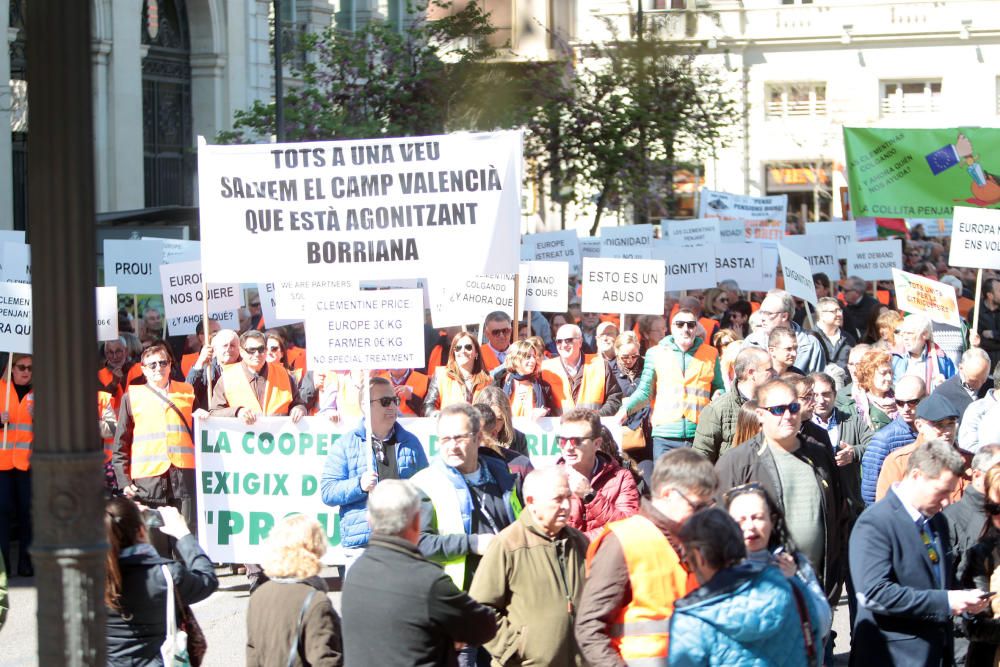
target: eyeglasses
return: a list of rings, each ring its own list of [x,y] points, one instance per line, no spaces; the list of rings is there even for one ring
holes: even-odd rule
[[[453,443],[462,444],[467,444],[475,434],[471,432],[463,434],[459,434],[454,436],[440,436],[438,439],[441,444],[447,446]]]
[[[497,329],[491,331],[487,331],[487,334],[491,336],[509,336],[512,330],[512,329],[510,327]]]
[[[678,327],[683,327],[693,329],[697,326],[697,322],[693,321],[680,321],[678,320],[673,322],[673,326]]]
[[[770,318],[776,317],[786,311],[767,311],[760,308],[757,312],[763,316]]]
[[[376,399],[373,399],[369,402],[374,403],[378,402],[381,407],[386,408],[399,405],[400,401],[399,396],[389,396]]]
[[[165,368],[170,366],[170,362],[166,360],[159,360],[142,364],[147,368],[152,370],[158,368]],[[17,367],[21,370],[24,370],[19,366]],[[30,370],[30,367],[27,369]]]
[[[819,310],[820,313],[831,314],[840,314],[842,313],[842,309],[838,308],[834,309],[825,309]]]
[[[32,370],[32,365],[14,364],[14,368],[22,372],[31,372]]]
[[[724,303],[728,303],[730,302],[729,298],[724,296],[720,296],[715,300]]]
[[[556,443],[561,449],[568,445],[572,445],[574,448],[578,448],[585,443],[589,441],[593,441],[594,437],[572,437],[556,436]]]
[[[801,404],[797,402],[791,402],[793,403],[767,407],[761,406],[762,409],[768,412],[773,416],[780,417],[784,415],[786,411],[794,415],[798,414],[801,409]]]
[[[754,494],[765,495],[766,492],[763,486],[757,482],[751,482],[731,488],[723,494],[723,500],[727,508],[735,498],[745,494]]]
[[[259,308],[261,305],[259,301],[258,302],[254,302],[249,304],[250,307]]]
[[[639,358],[640,354],[630,354],[628,355],[619,355],[619,358],[626,361],[630,361]]]
[[[251,356],[264,354],[266,350],[266,346],[261,346],[257,347],[245,347],[243,348],[247,354]]]
[[[983,503],[983,511],[987,514],[994,516],[1000,515],[1000,503],[996,503],[988,501]]]
[[[461,351],[470,352],[476,349],[472,343],[467,343],[465,344],[460,344],[455,346],[455,351]]]
[[[574,341],[581,339],[574,337],[572,338],[557,338],[555,342],[558,345],[572,345]]]
[[[267,350],[271,352],[277,352],[281,351],[281,347],[278,345],[267,345]]]
[[[905,407],[914,407],[918,405],[921,400],[920,398],[910,399],[909,400],[896,398],[895,401],[896,406],[900,408]]]
[[[713,497],[707,501],[699,501],[697,502],[693,501],[685,494],[678,489],[674,488],[671,490],[676,493],[689,505],[693,513],[695,513],[701,510],[706,509],[715,505],[715,501]]]

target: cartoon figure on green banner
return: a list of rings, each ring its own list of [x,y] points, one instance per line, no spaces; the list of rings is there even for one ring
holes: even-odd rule
[[[926,159],[931,170],[935,176],[963,161],[966,163],[966,169],[972,180],[970,186],[973,196],[965,199],[954,199],[954,201],[962,201],[979,207],[988,207],[1000,202],[1000,184],[996,176],[985,171],[979,160],[979,155],[974,153],[971,142],[964,134],[959,133],[955,144],[945,146],[927,155]]]

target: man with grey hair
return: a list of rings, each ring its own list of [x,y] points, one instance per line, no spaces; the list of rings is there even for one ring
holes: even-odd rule
[[[439,453],[429,466],[415,475],[411,480],[426,496],[421,505],[419,548],[423,556],[443,566],[445,572],[461,590],[468,591],[481,558],[497,535],[516,520],[523,506],[519,493],[519,478],[511,473],[502,457],[478,456],[482,437],[479,413],[469,404],[457,403],[444,407],[437,419],[437,446]],[[471,644],[459,654],[459,666],[475,665],[480,648]]]
[[[934,389],[933,393],[947,398],[959,411],[962,416],[969,406],[976,400],[984,398],[994,385],[994,381],[989,377],[991,368],[989,355],[980,348],[971,348],[962,354],[958,366],[957,373]],[[960,427],[964,417],[959,417]]]
[[[836,298],[824,297],[818,300],[816,310],[816,326],[811,333],[817,340],[822,348],[828,364],[836,364],[847,372],[847,367],[850,351],[859,341],[852,333],[843,329],[844,320],[842,306]]]
[[[727,279],[719,282],[718,287],[726,292],[729,298],[729,303],[732,304],[744,297],[737,281],[731,279]]]
[[[929,439],[910,455],[905,477],[881,500],[860,516],[849,541],[850,570],[859,602],[852,641],[852,664],[905,665],[952,665],[953,635],[951,617],[963,614],[977,614],[985,608],[990,601],[980,590],[951,590],[955,582],[950,550],[951,536],[948,523],[941,511],[956,488],[965,468],[961,455],[946,441]]]
[[[416,547],[421,531],[421,494],[412,483],[401,480],[385,480],[372,489],[368,497],[367,516],[372,532],[368,547],[352,568],[343,585],[342,601],[344,658],[345,664],[409,667],[416,665],[453,665],[457,644],[480,644],[490,640],[497,632],[495,616],[489,608],[479,604],[455,586],[452,580],[440,567],[425,560]]]
[[[721,455],[737,443],[733,443],[737,419],[743,404],[748,400],[753,398],[757,388],[772,378],[774,374],[770,356],[767,351],[756,347],[747,347],[740,351],[734,362],[734,380],[731,390],[718,396],[703,410],[695,432],[693,448],[705,456],[714,464]]]
[[[907,316],[896,330],[896,338],[900,348],[893,353],[892,362],[894,381],[898,382],[904,375],[916,375],[923,378],[929,391],[933,391],[937,386],[953,376],[956,372],[954,362],[933,342],[933,330],[931,320],[923,313],[915,313]]]
[[[863,338],[874,310],[879,309],[879,302],[871,295],[867,294],[867,283],[861,278],[857,276],[851,276],[846,279],[841,293],[844,299],[844,330],[850,332],[859,340]]]
[[[565,324],[558,328],[555,340],[558,356],[544,361],[541,365],[542,378],[551,387],[553,396],[563,413],[577,407],[582,407],[598,411],[603,417],[615,414],[621,405],[622,391],[610,366],[601,354],[583,354],[583,335],[580,327],[574,324]]]
[[[751,346],[767,349],[770,332],[779,327],[789,328],[795,335],[797,346],[796,367],[806,374],[821,371],[826,364],[822,348],[816,338],[804,332],[800,326],[793,321],[795,306],[793,297],[786,290],[775,289],[768,292],[757,313],[761,316],[761,326],[753,331],[744,341],[744,347]]]
[[[987,391],[983,397],[968,404],[959,422],[958,442],[962,448],[968,451],[975,452],[983,445],[997,441],[995,433],[1000,425],[1000,397],[995,386]],[[993,373],[993,385],[1000,383],[1000,363]]]
[[[525,509],[514,523],[503,530],[488,550],[478,568],[469,592],[472,597],[496,610],[502,619],[498,635],[485,646],[494,659],[494,664],[523,664],[568,667],[583,664],[574,635],[574,617],[585,580],[584,567],[588,541],[583,533],[567,525],[572,494],[565,466],[552,465],[529,473],[524,482]]]

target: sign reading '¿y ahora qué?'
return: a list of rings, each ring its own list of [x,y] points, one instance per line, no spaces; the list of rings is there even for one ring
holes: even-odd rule
[[[494,132],[374,140],[234,146],[210,146],[199,140],[199,187],[201,195],[201,236],[207,281],[255,282],[294,278],[325,278],[363,275],[371,279],[428,277],[443,270],[462,276],[517,272],[520,213],[521,132]]]

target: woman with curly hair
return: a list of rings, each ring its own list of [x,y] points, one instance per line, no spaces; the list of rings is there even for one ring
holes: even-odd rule
[[[479,344],[475,337],[467,332],[461,332],[454,337],[450,347],[446,366],[436,368],[429,382],[423,409],[423,416],[427,417],[436,416],[440,410],[449,405],[463,402],[471,404],[480,391],[491,384],[492,380],[484,368]]]
[[[548,415],[558,415],[558,406],[553,399],[551,388],[540,376],[541,361],[536,346],[528,340],[514,342],[509,348],[503,366],[494,372],[494,384],[502,390],[509,400],[513,417],[528,417],[536,419]]]
[[[316,667],[340,667],[343,663],[340,619],[327,596],[328,589],[324,579],[319,576],[322,566],[321,559],[327,549],[327,538],[320,524],[313,518],[300,514],[284,518],[271,532],[266,543],[268,554],[261,565],[269,578],[251,597],[247,611],[246,666],[251,667],[293,664]]]
[[[871,429],[875,431],[891,422],[895,417],[897,410],[894,395],[893,384],[892,354],[885,350],[873,348],[864,355],[855,369],[855,388],[853,392],[855,408]]]

